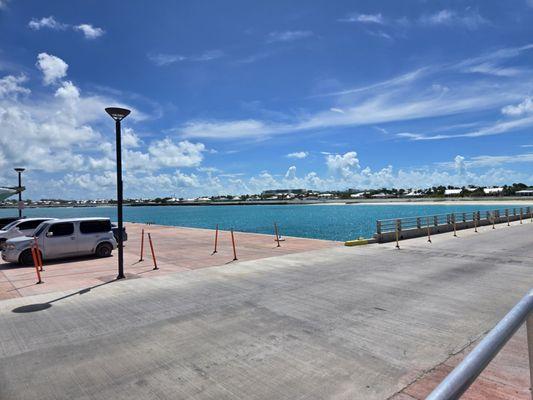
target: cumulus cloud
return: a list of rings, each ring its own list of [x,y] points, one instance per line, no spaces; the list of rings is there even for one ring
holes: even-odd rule
[[[23,87],[21,84],[27,81],[26,75],[22,74],[16,76],[12,75],[8,75],[0,79],[0,98],[10,96],[16,96],[20,94],[29,94],[31,91],[27,88]]]
[[[70,81],[66,81],[61,84],[61,86],[55,91],[55,96],[64,100],[71,101],[78,99],[79,99],[80,95],[80,92],[78,88]]]
[[[309,153],[306,151],[298,151],[300,152],[295,152],[287,154],[287,157],[290,158],[304,159],[304,158],[308,157]]]
[[[349,177],[355,170],[360,168],[359,161],[357,157],[357,153],[353,150],[342,155],[338,154],[331,155],[333,154],[326,155],[326,163],[329,170],[335,174],[339,174],[343,177]]]
[[[39,53],[38,58],[36,66],[40,69],[43,74],[43,81],[45,85],[49,85],[56,82],[67,75],[68,64],[58,57],[44,53]]]
[[[457,155],[454,160],[455,169],[458,175],[464,175],[464,174],[466,171],[465,161],[465,157],[461,156],[462,155]]]
[[[48,17],[44,17],[40,19],[32,19],[28,24],[29,27],[34,30],[39,30],[45,28],[55,30],[64,30],[69,26],[56,20],[54,16],[50,16]]]
[[[60,22],[53,16],[45,17],[40,19],[34,18],[28,23],[28,27],[34,30],[49,29],[58,31],[61,30],[71,29],[78,32],[82,33],[86,39],[95,39],[103,35],[105,32],[102,28],[96,27],[90,24],[85,23],[77,25],[73,25],[67,24]]]
[[[123,130],[122,137],[122,146],[126,148],[139,148],[142,142],[138,136],[134,131],[134,130],[130,128],[126,128]]]
[[[86,39],[95,39],[103,35],[106,32],[101,28],[92,26],[91,24],[81,24],[73,27],[73,29],[82,33]]]
[[[285,175],[285,179],[290,180],[294,180],[296,177],[296,166],[290,166],[287,171]]]
[[[166,167],[194,167],[199,166],[203,159],[203,153],[205,150],[205,145],[201,143],[192,143],[186,140],[175,143],[169,138],[165,138],[165,139],[152,142],[149,147],[148,151],[155,161],[159,164]]]

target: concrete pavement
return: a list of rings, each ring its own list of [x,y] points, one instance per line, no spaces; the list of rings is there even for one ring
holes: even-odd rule
[[[474,233],[463,231],[459,238],[439,234],[430,245],[422,238],[401,242],[401,251],[390,244],[350,248],[338,247],[188,271],[149,279],[136,279],[109,283],[79,292],[52,293],[0,302],[0,399],[358,399],[417,398],[416,393],[404,394],[400,392],[480,338],[533,286],[531,267],[533,223]]]
[[[232,263],[233,255],[230,231],[219,231],[217,253],[213,255],[215,230],[132,223],[125,223],[129,237],[124,249],[124,263],[126,275],[131,278],[142,278],[158,276],[177,272]],[[36,274],[33,266],[26,267],[0,261],[0,300],[52,292],[83,288],[114,280],[117,274],[117,252],[115,251],[112,258],[103,258],[87,257],[45,261],[45,270],[41,273],[44,284],[36,285]],[[339,242],[302,238],[286,237],[278,248],[273,235],[235,232],[237,258],[241,261],[343,245]],[[153,263],[148,240],[147,233],[151,233],[159,270],[153,271]],[[142,228],[145,232],[143,261],[139,261]]]

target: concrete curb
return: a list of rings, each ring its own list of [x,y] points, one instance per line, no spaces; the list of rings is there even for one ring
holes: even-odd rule
[[[345,245],[350,247],[355,246],[367,245],[368,244],[377,243],[377,240],[373,238],[369,238],[371,239],[359,239],[347,241],[344,243]]]

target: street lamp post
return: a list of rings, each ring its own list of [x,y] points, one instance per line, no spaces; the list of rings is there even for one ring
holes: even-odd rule
[[[21,167],[13,169],[18,173],[18,214],[19,218],[22,218],[22,184],[21,175],[25,170],[25,168],[19,168]]]
[[[118,274],[117,279],[125,278],[123,260],[123,193],[122,170],[121,143],[121,122],[126,116],[130,114],[130,110],[121,108],[111,107],[104,110],[115,120],[116,134],[116,152],[117,174],[117,204],[118,226]]]

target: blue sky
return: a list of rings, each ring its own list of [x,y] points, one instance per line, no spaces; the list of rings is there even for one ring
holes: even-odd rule
[[[42,1],[0,0],[0,186],[15,183],[14,166],[24,165],[29,197],[97,198],[113,196],[115,183],[113,122],[102,109],[116,104],[133,109],[124,123],[125,192],[130,197],[172,196],[191,197],[200,195],[251,193],[270,188],[301,187],[322,190],[381,187],[423,187],[440,184],[463,185],[472,184],[495,185],[521,181],[533,185],[533,0],[499,1],[179,1],[127,1]]]

